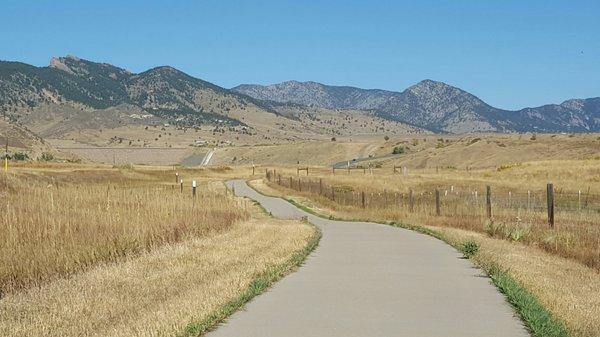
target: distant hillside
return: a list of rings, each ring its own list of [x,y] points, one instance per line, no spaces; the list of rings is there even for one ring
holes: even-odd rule
[[[124,104],[133,105],[158,116],[169,118],[180,124],[189,124],[220,121],[221,123],[240,124],[238,120],[228,118],[228,112],[232,109],[253,106],[268,112],[272,112],[267,106],[249,97],[224,89],[212,84],[192,77],[171,67],[158,67],[139,74],[133,74],[126,70],[104,63],[97,63],[70,56],[58,58],[53,58],[49,67],[36,67],[17,62],[0,62],[0,107],[12,111],[22,108],[27,109],[46,104],[53,104],[74,106],[83,110],[104,109]]]
[[[168,66],[157,67],[137,74],[109,64],[92,62],[73,56],[52,58],[49,67],[37,67],[17,62],[0,62],[0,109],[16,125],[21,125],[46,139],[60,139],[102,146],[117,144],[133,147],[148,146],[184,146],[207,143],[220,144],[265,142],[269,143],[311,139],[330,139],[334,137],[370,134],[382,134],[391,135],[422,131],[417,128],[379,117],[368,111],[343,109],[330,109],[260,100],[207,82]]]
[[[372,89],[370,90],[344,86],[330,86],[314,82],[304,82],[290,81],[267,86],[257,85],[241,85],[231,89],[238,92],[258,99],[279,102],[286,102],[333,109],[337,108],[373,110],[379,116],[425,128],[430,130],[457,133],[496,131],[505,132],[583,132],[600,131],[600,98],[570,100],[558,105],[547,105],[535,108],[528,108],[517,111],[508,111],[492,107],[468,92],[441,82],[425,80],[400,92]]]
[[[4,156],[6,141],[8,141],[8,146],[9,154],[13,154],[19,152],[27,153],[30,158],[37,158],[42,152],[51,150],[52,149],[50,145],[46,144],[44,140],[24,127],[6,121],[2,118],[0,118],[0,156]]]

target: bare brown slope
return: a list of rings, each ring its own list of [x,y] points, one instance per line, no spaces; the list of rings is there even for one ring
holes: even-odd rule
[[[0,153],[4,155],[7,140],[8,142],[9,155],[17,152],[27,153],[31,158],[35,158],[42,152],[51,150],[51,148],[43,139],[24,127],[0,119],[0,141],[1,149]]]

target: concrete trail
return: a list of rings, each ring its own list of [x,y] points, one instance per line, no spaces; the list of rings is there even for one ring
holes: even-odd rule
[[[207,153],[203,159],[201,165],[199,166],[205,166],[209,165],[210,161],[212,158],[215,152],[215,149],[212,149]]]
[[[254,199],[277,218],[299,218],[305,216],[322,230],[323,236],[318,247],[298,271],[287,276],[276,284],[266,293],[259,296],[246,305],[245,309],[237,312],[208,336],[253,337],[302,336],[320,337],[411,336],[461,336],[529,336],[523,326],[503,297],[483,274],[451,247],[434,238],[411,231],[373,223],[326,220],[304,212],[282,199],[263,196],[239,180],[227,183],[235,188],[236,194]]]

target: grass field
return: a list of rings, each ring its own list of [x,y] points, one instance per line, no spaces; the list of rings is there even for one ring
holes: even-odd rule
[[[250,201],[233,197],[221,181],[231,176],[247,174],[247,170],[239,171],[223,168],[201,170],[183,169],[177,171],[185,183],[183,194],[174,182],[175,170],[162,167],[119,167],[36,163],[18,165],[0,179],[2,197],[0,229],[0,336],[156,336],[181,334],[188,327],[199,322],[211,325],[219,321],[214,316],[231,301],[246,293],[255,278],[273,268],[280,268],[278,275],[288,272],[294,265],[288,263],[315,235],[314,228],[301,222],[272,219]],[[197,198],[191,196],[190,180],[198,180]]]
[[[191,237],[201,237],[213,232],[224,231],[237,222],[248,220],[248,212],[235,201],[221,193],[210,192],[204,185],[198,189],[202,192],[194,199],[165,184],[166,178],[161,174],[151,174],[128,170],[75,170],[63,172],[23,172],[16,175],[2,176],[0,182],[5,188],[5,194],[2,200],[2,218],[0,222],[1,243],[0,254],[0,290],[5,293],[34,284],[38,284],[56,276],[68,275],[87,268],[101,262],[116,261],[126,256],[139,254],[166,243],[179,242]]]
[[[364,158],[360,166],[379,165],[391,169],[393,165],[406,166],[411,169],[431,169],[440,168],[464,170],[468,167],[476,169],[489,169],[507,165],[552,159],[557,160],[580,160],[600,157],[600,134],[488,134],[454,135],[417,134],[395,135],[391,134],[386,138],[384,134],[374,135],[365,135],[356,134],[349,136],[337,137],[335,141],[328,140],[296,141],[284,144],[270,144],[266,142],[260,145],[227,147],[218,150],[214,162],[219,165],[270,165],[274,166],[285,165],[301,165],[330,166],[335,163]],[[395,148],[402,152],[392,157]]]
[[[457,247],[472,239],[481,247],[475,258],[482,265],[496,265],[528,289],[556,317],[563,321],[573,336],[600,336],[600,203],[600,149],[597,135],[499,135],[458,137],[429,135],[413,135],[402,138],[363,138],[297,142],[292,144],[226,147],[217,150],[212,165],[244,165],[195,168],[123,165],[119,166],[38,162],[12,163],[8,176],[0,173],[0,335],[73,336],[87,335],[134,336],[172,335],[204,330],[225,313],[237,308],[258,276],[274,268],[292,268],[288,262],[314,240],[315,230],[304,222],[272,220],[251,202],[233,197],[223,186],[225,180],[238,177],[258,179],[275,170],[270,182],[255,179],[252,184],[262,191],[292,199],[299,204],[328,216],[417,225],[438,231]],[[551,229],[546,222],[546,183],[553,182],[556,195],[556,226]],[[365,169],[331,171],[330,163],[372,155],[374,159],[358,163]],[[492,219],[486,218],[485,186],[492,188]],[[394,157],[380,158],[401,145],[404,152]],[[191,180],[198,181],[197,198],[191,195]],[[440,214],[436,215],[435,190],[440,194]],[[309,166],[309,172],[298,173],[296,163]],[[414,208],[410,210],[409,193],[413,190]],[[407,166],[406,175],[401,167],[395,173],[392,165]],[[175,180],[184,179],[183,193]]]
[[[290,177],[292,190],[309,197],[340,212],[365,215],[369,218],[390,221],[408,221],[460,228],[485,233],[495,237],[527,243],[563,257],[571,258],[600,271],[600,159],[532,162],[492,169],[471,170],[441,169],[410,170],[406,176],[386,168],[363,172],[363,170],[338,170],[334,175],[330,169],[312,168],[308,177],[303,171],[299,177],[294,168],[277,168],[277,177],[271,178],[271,185],[290,190]],[[546,209],[546,182],[553,182],[556,192],[556,224],[554,228],[548,227]],[[485,207],[486,186],[492,186],[492,220],[487,219]],[[436,188],[440,194],[440,215],[436,216],[435,197]],[[410,210],[409,194],[413,190],[414,210]],[[365,202],[363,207],[362,196],[363,191]]]

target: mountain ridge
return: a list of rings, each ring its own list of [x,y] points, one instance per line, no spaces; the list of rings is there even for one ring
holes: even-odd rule
[[[0,61],[0,108],[17,117],[39,106],[47,104],[88,111],[109,109],[118,106],[132,106],[175,124],[193,127],[208,123],[244,125],[251,119],[260,124],[276,116],[298,121],[300,115],[319,122],[317,109],[328,109],[329,115],[340,109],[359,112],[364,115],[386,120],[432,131],[454,133],[487,132],[587,132],[600,131],[600,97],[584,99],[569,99],[560,104],[552,104],[512,111],[495,108],[469,92],[442,82],[425,79],[400,92],[380,89],[365,89],[349,86],[331,86],[312,81],[302,82],[293,80],[271,85],[241,85],[228,89],[189,75],[171,66],[159,66],[137,73],[106,63],[98,63],[70,55],[51,59],[48,67],[38,67],[15,61]],[[314,109],[310,113],[304,107]],[[345,119],[352,120],[349,114]]]
[[[174,121],[186,120],[191,123],[221,120],[228,120],[227,112],[234,106],[244,107],[250,105],[269,113],[274,112],[265,104],[245,95],[225,89],[206,81],[195,78],[181,71],[169,66],[156,67],[137,74],[110,64],[93,62],[73,56],[52,58],[48,67],[37,67],[20,62],[8,61],[0,61],[0,108],[15,111],[20,108],[28,109],[44,104],[53,104],[75,106],[85,110],[110,108],[123,104],[135,105],[151,113],[167,117],[171,116]]]
[[[425,79],[399,92],[380,89],[365,89],[348,86],[331,86],[312,81],[307,82],[289,81],[265,86],[261,85],[243,84],[231,89],[259,99],[271,100],[282,103],[287,102],[321,107],[372,110],[383,117],[435,131],[459,133],[490,131],[509,132],[581,132],[600,131],[600,97],[567,100],[560,104],[551,104],[518,110],[506,110],[493,107],[471,93],[445,83],[429,79]]]
[[[328,139],[359,134],[385,133],[390,135],[424,131],[419,128],[381,118],[362,110],[333,110],[259,100],[189,75],[171,66],[159,66],[137,73],[105,63],[98,63],[73,56],[53,57],[47,67],[38,67],[18,62],[0,61],[0,110],[12,124],[26,127],[46,139],[88,142],[102,146],[118,142],[130,147],[155,145],[168,146],[175,144],[193,145],[205,144],[207,139],[218,144],[294,141],[305,139]]]

